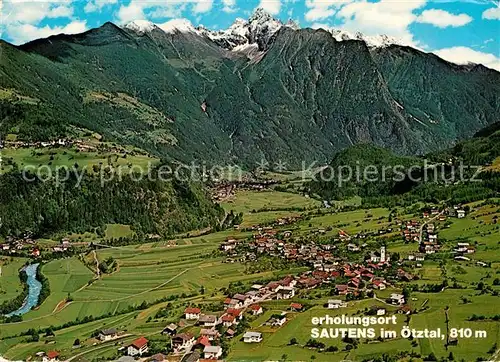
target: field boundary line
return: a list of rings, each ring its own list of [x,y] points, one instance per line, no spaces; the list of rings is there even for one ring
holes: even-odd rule
[[[79,303],[79,302],[83,303],[98,302],[112,302],[125,300],[134,297],[154,291],[161,288],[169,283],[178,277],[190,270],[191,269],[186,269],[164,282],[158,285],[157,286],[141,292],[123,297],[115,299],[104,299],[82,300],[76,300],[75,302]]]

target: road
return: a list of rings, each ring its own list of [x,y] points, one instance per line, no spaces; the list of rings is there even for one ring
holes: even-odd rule
[[[424,222],[421,226],[419,232],[419,243],[422,243],[423,232],[424,226],[440,217],[443,213],[444,215],[444,210],[432,218]]]

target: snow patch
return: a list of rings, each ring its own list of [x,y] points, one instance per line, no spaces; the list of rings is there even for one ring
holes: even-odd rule
[[[394,44],[403,46],[408,44],[404,43],[404,41],[395,37],[384,35],[367,36],[359,32],[354,33],[344,30],[332,28],[327,28],[323,29],[331,33],[334,38],[338,41],[355,40],[364,41],[368,47],[379,48],[386,47]]]
[[[156,26],[155,25],[155,24],[149,21],[145,20],[136,20],[126,24],[125,28],[126,28],[141,34],[152,31]]]
[[[255,50],[258,50],[258,45],[256,44],[252,44],[246,43],[237,46],[232,49],[232,51],[237,52],[247,52]]]
[[[181,19],[173,19],[162,24],[158,24],[158,27],[167,33],[177,33],[175,32],[187,33],[191,32],[196,33],[197,31],[189,20],[183,18]]]

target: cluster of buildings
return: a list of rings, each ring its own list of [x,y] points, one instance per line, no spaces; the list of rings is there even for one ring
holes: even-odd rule
[[[446,214],[451,217],[455,217],[461,219],[466,217],[466,210],[465,210],[460,206],[453,206],[455,207],[450,207],[446,209]]]
[[[5,255],[6,254],[14,255],[17,254],[25,254],[34,258],[39,258],[42,253],[40,248],[37,244],[37,241],[30,236],[24,236],[26,237],[19,238],[7,237],[5,243],[0,244],[0,253]],[[55,246],[51,248],[51,251],[55,253],[60,253],[65,252],[71,248],[71,244],[69,239],[63,239],[60,244]]]
[[[33,239],[31,234],[28,233],[23,236],[19,238],[16,238],[9,236],[6,238],[4,243],[0,244],[0,251],[4,254],[16,254],[20,253],[24,249],[32,249],[32,253],[37,249],[35,245],[36,245],[36,241]],[[36,254],[40,252],[39,251],[34,253]]]
[[[60,147],[68,147],[72,145],[74,141],[67,139],[57,139],[59,140],[43,141],[30,142],[24,141],[5,141],[3,146],[0,142],[0,148],[7,146],[10,148],[37,148]]]
[[[244,175],[244,171],[240,168],[236,167],[229,170],[228,172],[232,172],[233,173],[227,176],[237,179],[241,181],[230,181],[232,182],[225,181],[220,183],[212,189],[212,199],[216,201],[222,201],[232,197],[235,195],[236,190],[256,190],[260,191],[268,189],[272,186],[280,183],[279,181],[270,179],[271,180],[253,180],[249,177]]]
[[[292,262],[301,262],[311,267],[311,269],[295,277],[290,276],[281,281],[271,282],[264,286],[255,286],[258,290],[249,292],[245,295],[237,295],[226,300],[227,306],[234,307],[252,303],[252,297],[257,294],[259,298],[270,299],[286,299],[293,298],[299,290],[309,290],[324,284],[334,285],[335,290],[338,295],[358,295],[362,292],[373,290],[385,290],[391,283],[386,279],[405,281],[413,280],[413,276],[402,269],[392,274],[390,270],[391,260],[384,246],[368,255],[364,262],[358,263],[347,262],[343,259],[334,255],[335,245],[325,244],[316,244],[312,242],[305,244],[296,244],[290,241],[277,238],[274,229],[254,235],[253,239],[239,247],[242,243],[231,239],[221,245],[221,249],[233,256],[241,252],[245,253],[245,260],[255,259],[261,254],[279,257]],[[349,251],[359,251],[353,249],[348,247]]]
[[[420,252],[426,254],[433,254],[439,250],[441,246],[438,242],[438,236],[436,232],[436,227],[434,223],[428,223],[423,226],[424,230],[422,230],[422,239],[420,240],[419,249]]]
[[[418,242],[420,241],[420,237],[421,223],[418,221],[414,220],[410,220],[402,224],[402,235],[405,242]]]
[[[460,261],[470,261],[470,258],[467,257],[468,253],[469,254],[475,253],[475,247],[471,246],[469,243],[465,242],[458,242],[455,247],[453,251],[456,255],[453,259]],[[479,262],[477,263],[480,265],[485,263]]]
[[[71,248],[71,244],[69,239],[65,238],[63,240],[62,238],[60,245],[54,246],[52,249],[53,252],[64,252]]]

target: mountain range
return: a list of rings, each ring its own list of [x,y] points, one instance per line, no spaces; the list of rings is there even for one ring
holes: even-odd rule
[[[163,159],[187,162],[197,160],[221,164],[237,163],[251,168],[263,160],[271,163],[280,160],[292,167],[300,166],[301,162],[328,162],[334,153],[351,145],[368,142],[407,155],[421,154],[446,148],[500,119],[500,73],[480,65],[458,65],[447,62],[434,55],[400,44],[385,36],[372,38],[332,30],[301,29],[292,22],[284,24],[259,9],[247,20],[239,19],[226,31],[213,31],[179,20],[157,25],[140,20],[121,27],[108,23],[78,35],[58,35],[16,46],[0,41],[0,137],[15,133],[18,139],[43,140],[71,136],[77,127],[100,133],[105,139],[142,148]]]

